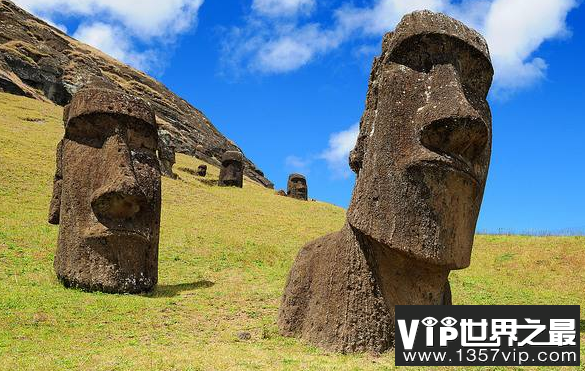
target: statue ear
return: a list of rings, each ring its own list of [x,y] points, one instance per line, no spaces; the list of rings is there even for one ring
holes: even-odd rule
[[[378,92],[379,76],[381,72],[384,55],[384,51],[388,49],[386,45],[390,42],[393,33],[387,33],[384,38],[384,43],[382,56],[374,58],[368,86],[368,92],[366,98],[366,106],[359,125],[359,131],[355,147],[350,153],[349,158],[349,166],[357,175],[362,167],[363,163],[363,159],[366,152],[368,140],[373,133],[373,128],[378,102]]]
[[[349,158],[349,165],[354,173],[358,174],[362,166],[365,149],[365,144],[367,137],[360,136],[359,134],[354,149],[350,151]]]
[[[61,140],[57,146],[56,155],[56,170],[53,183],[53,191],[52,198],[50,203],[48,221],[51,224],[58,225],[60,218],[60,210],[61,202],[62,184],[63,180],[62,175],[62,156],[63,140]]]

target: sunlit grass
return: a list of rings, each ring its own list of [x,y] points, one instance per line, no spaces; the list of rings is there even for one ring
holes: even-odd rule
[[[0,93],[0,369],[60,370],[65,369],[100,370],[239,370],[243,369],[298,370],[347,370],[394,369],[392,352],[382,356],[328,354],[296,340],[278,336],[275,323],[279,299],[288,271],[299,248],[312,239],[342,227],[345,211],[322,202],[304,202],[277,196],[273,192],[247,180],[243,189],[222,188],[211,185],[218,177],[218,168],[208,165],[208,177],[202,180],[178,168],[196,169],[201,161],[180,154],[175,169],[181,180],[163,179],[163,208],[160,248],[159,285],[153,293],[146,295],[110,295],[65,289],[55,279],[52,264],[58,228],[46,223],[54,166],[54,149],[63,132],[60,107]],[[482,236],[477,236],[471,268],[451,274],[455,304],[585,304],[585,237]],[[251,340],[239,340],[237,334],[244,331],[251,334]]]

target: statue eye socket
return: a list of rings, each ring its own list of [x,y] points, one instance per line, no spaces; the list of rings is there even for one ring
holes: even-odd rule
[[[107,122],[98,122],[88,121],[83,118],[77,118],[69,121],[66,128],[65,135],[66,138],[81,144],[96,147],[101,147],[106,139],[111,133],[112,129]]]
[[[463,41],[451,36],[436,34],[419,35],[408,38],[392,50],[388,58],[392,62],[402,65],[419,72],[430,73],[434,66],[448,64],[453,66],[458,71],[462,84],[467,87],[466,91],[484,99],[487,95],[492,82],[493,70],[490,62],[482,53]]]
[[[157,148],[157,141],[155,136],[141,130],[137,130],[130,127],[127,132],[128,140],[128,144],[130,148],[145,151],[150,151],[154,153]]]
[[[424,323],[422,324],[428,327],[431,327],[438,323],[437,319],[436,319],[433,317],[426,317],[420,322]]]
[[[445,326],[450,327],[456,324],[457,322],[457,320],[452,317],[446,317],[441,320],[441,324]]]
[[[142,149],[136,149],[138,150],[133,150],[131,151],[132,159],[141,163],[146,164],[154,164],[157,160],[157,158],[154,151]]]

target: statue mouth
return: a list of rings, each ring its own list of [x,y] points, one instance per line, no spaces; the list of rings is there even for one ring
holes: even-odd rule
[[[442,155],[440,159],[437,159],[422,161],[417,164],[422,167],[433,167],[441,169],[447,169],[452,172],[456,173],[472,181],[477,186],[481,186],[481,182],[479,178],[473,171],[469,165],[465,162],[460,160],[457,158],[446,155]]]
[[[112,229],[101,226],[96,228],[90,228],[85,234],[85,239],[92,240],[97,239],[124,238],[129,240],[133,240],[139,243],[144,244],[150,244],[150,237],[145,233],[134,230],[126,229]]]

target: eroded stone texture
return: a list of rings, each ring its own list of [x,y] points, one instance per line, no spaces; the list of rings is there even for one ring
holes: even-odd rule
[[[205,177],[207,172],[207,165],[203,164],[198,166],[197,173],[198,176]]]
[[[221,163],[223,164],[220,171],[219,180],[219,186],[232,186],[241,188],[243,185],[243,171],[244,171],[241,152],[235,151],[226,151],[223,155]]]
[[[300,174],[294,173],[289,176],[287,184],[287,195],[290,197],[306,201],[308,198],[308,189],[306,180],[305,176]]]
[[[176,161],[175,156],[175,149],[173,145],[171,139],[171,135],[168,131],[164,130],[158,130],[158,155],[160,163],[161,174],[170,178],[175,179],[177,176],[173,172],[172,168]]]
[[[487,46],[481,35],[452,18],[427,11],[406,14],[394,32],[384,36],[381,56],[374,61],[357,143],[350,155],[350,165],[357,177],[345,227],[339,232],[320,238],[303,247],[296,259],[287,282],[279,314],[279,330],[285,335],[301,337],[316,345],[339,352],[382,352],[394,346],[394,305],[431,304],[451,304],[451,296],[448,279],[449,271],[469,266],[475,226],[483,195],[491,151],[491,113],[486,99],[493,73]]]
[[[58,277],[67,286],[113,293],[136,293],[150,290],[157,282],[158,253],[161,201],[160,169],[156,154],[157,146],[157,132],[154,112],[149,104],[138,98],[122,93],[104,89],[83,89],[75,95],[65,114],[65,134],[57,149],[57,162],[53,196],[50,207],[49,222],[60,225],[57,250],[54,265]]]

